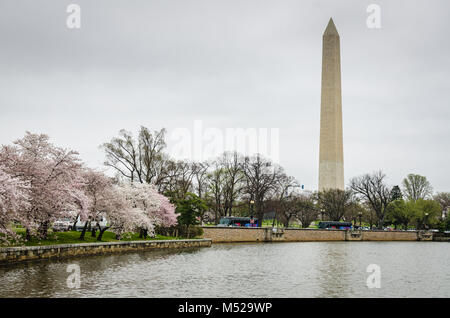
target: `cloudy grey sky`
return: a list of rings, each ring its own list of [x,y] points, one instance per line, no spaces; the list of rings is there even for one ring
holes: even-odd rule
[[[388,175],[389,185],[399,184],[405,175],[412,172],[427,176],[437,191],[450,191],[450,124],[450,64],[449,21],[450,1],[371,1],[229,0],[28,0],[1,0],[0,8],[0,144],[8,144],[28,131],[48,133],[55,144],[77,150],[91,167],[101,167],[105,156],[97,146],[113,137],[122,128],[135,132],[142,125],[154,129],[167,128],[169,133],[178,127],[192,129],[194,120],[202,120],[203,126],[223,129],[231,127],[280,128],[280,164],[309,189],[317,189],[318,168],[321,62],[321,36],[331,15],[341,36],[345,176],[347,182],[353,176],[381,169]],[[66,27],[66,8],[71,2],[81,5],[81,30],[71,30]],[[370,29],[366,27],[367,7],[373,3],[381,5],[381,29]]]

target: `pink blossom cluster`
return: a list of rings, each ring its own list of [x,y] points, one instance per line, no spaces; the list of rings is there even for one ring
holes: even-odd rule
[[[155,225],[163,227],[169,227],[177,224],[177,215],[175,212],[175,206],[169,202],[168,198],[158,193],[155,186],[150,184],[136,183],[124,183],[119,185],[120,191],[124,195],[131,206],[142,211],[145,216]]]
[[[89,220],[94,220],[101,214],[105,214],[111,231],[121,234],[142,229],[148,230],[149,235],[153,233],[155,225],[168,226],[176,224],[175,208],[166,197],[158,193],[153,185],[143,184],[117,184],[102,172],[87,168],[83,165],[76,152],[57,147],[50,143],[48,135],[40,134],[34,134],[27,132],[23,138],[16,141],[11,145],[0,147],[0,238],[5,239],[14,235],[13,226],[19,224],[25,228],[28,235],[37,235],[45,237],[49,228],[56,219],[63,217],[78,215],[82,221]]]
[[[17,212],[28,208],[29,201],[28,193],[29,187],[22,181],[18,178],[14,178],[10,175],[4,172],[4,167],[0,166],[0,233],[4,235],[0,239],[6,240],[9,237],[15,237],[15,233],[11,230],[9,225],[15,220],[19,218],[19,213]]]

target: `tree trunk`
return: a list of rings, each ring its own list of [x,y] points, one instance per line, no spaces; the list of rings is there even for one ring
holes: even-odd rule
[[[92,227],[91,232],[91,237],[94,237],[95,239],[96,235],[96,231],[95,227]]]
[[[100,230],[99,233],[98,238],[97,236],[97,241],[101,241],[102,239],[102,235],[103,237],[104,230]]]
[[[88,222],[87,219],[83,228],[79,238],[80,240],[84,240],[85,238],[85,234],[87,230],[88,226]]]
[[[29,241],[31,240],[31,236],[29,228],[26,228],[26,240]]]
[[[104,234],[108,228],[109,230],[109,226],[106,226],[102,229],[100,225],[100,224],[97,223],[98,228],[99,232],[98,234],[97,241],[101,241],[103,236],[103,232]],[[120,240],[120,238],[117,239]]]
[[[102,229],[101,229],[99,225],[99,234],[97,238],[97,241],[101,241],[102,239],[102,237],[104,233],[108,228],[109,227],[106,227]]]
[[[72,230],[76,231],[76,226],[78,219],[79,216],[80,218],[80,214],[77,214],[77,215],[73,224],[72,229]]]
[[[39,235],[41,239],[46,239],[47,237],[48,225],[48,221],[46,221],[42,223],[41,224],[39,228]]]

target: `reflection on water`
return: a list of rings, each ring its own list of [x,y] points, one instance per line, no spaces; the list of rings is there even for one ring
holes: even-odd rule
[[[211,248],[157,251],[77,258],[55,261],[39,261],[0,267],[0,297],[450,297],[450,244],[437,242],[305,242],[303,243],[231,244],[215,245]],[[369,264],[378,264],[381,268],[381,289],[369,289],[366,285],[367,274],[366,269]],[[79,264],[81,271],[81,287],[77,289],[68,289],[66,281],[69,275],[66,271],[68,264]]]

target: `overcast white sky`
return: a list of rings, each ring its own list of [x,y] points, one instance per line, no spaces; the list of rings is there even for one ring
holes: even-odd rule
[[[344,161],[346,183],[353,176],[381,169],[388,175],[388,184],[399,184],[407,173],[417,173],[427,176],[436,191],[450,191],[450,84],[449,1],[378,1],[220,0],[70,0],[0,0],[0,144],[7,144],[24,135],[25,131],[49,134],[55,144],[77,150],[90,167],[101,167],[105,156],[98,147],[123,128],[136,132],[140,125],[153,129],[167,128],[170,132],[177,128],[193,128],[194,119],[202,120],[203,126],[223,129],[231,127],[280,128],[280,164],[309,189],[317,189],[318,168],[322,34],[331,15],[341,36],[342,82],[344,137]],[[71,2],[81,5],[81,30],[71,30],[66,27],[66,8]],[[373,3],[381,5],[381,29],[368,29],[366,7]]]

